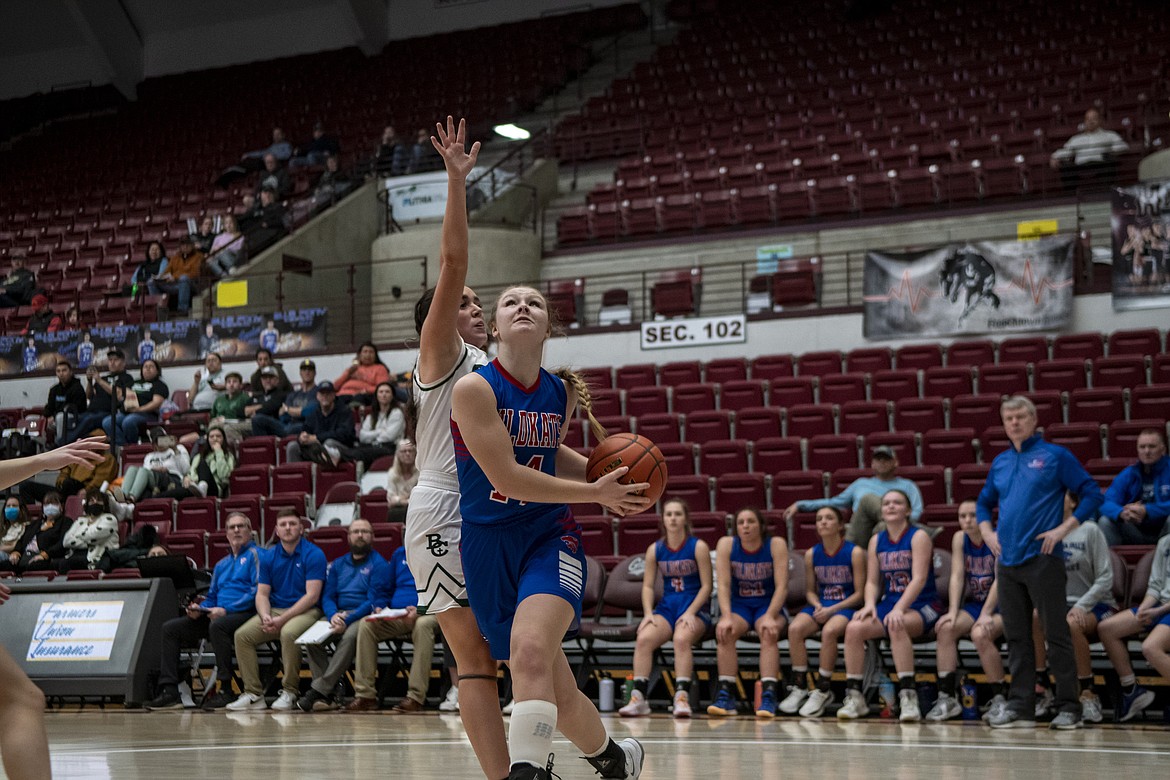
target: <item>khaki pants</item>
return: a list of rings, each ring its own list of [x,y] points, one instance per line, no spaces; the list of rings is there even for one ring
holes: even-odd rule
[[[322,610],[316,607],[294,617],[284,624],[279,632],[269,632],[262,629],[259,615],[254,616],[235,632],[235,651],[246,693],[263,696],[264,691],[261,683],[256,648],[259,643],[280,640],[283,671],[283,689],[293,695],[300,697],[299,681],[302,658],[301,646],[295,643],[296,638],[306,631],[311,625],[322,618]],[[272,609],[271,614],[275,617],[281,615],[286,609]]]
[[[429,615],[418,615],[412,629],[405,621],[361,621],[356,643],[355,692],[357,698],[372,699],[378,697],[375,682],[377,670],[378,642],[410,636],[413,647],[413,653],[408,682],[408,697],[420,704],[425,704],[434,650],[435,636],[438,624],[437,616]]]
[[[862,496],[847,527],[846,534],[847,540],[866,550],[872,536],[886,530],[886,524],[881,519],[881,498],[875,494]],[[910,522],[911,527],[924,529],[933,538],[942,530],[938,527],[928,527],[916,522]]]

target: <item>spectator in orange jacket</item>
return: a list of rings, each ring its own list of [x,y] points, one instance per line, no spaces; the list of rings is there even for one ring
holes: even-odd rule
[[[378,384],[389,382],[390,376],[389,370],[380,357],[373,342],[365,342],[360,345],[355,361],[335,381],[339,401],[357,401],[363,404],[371,404]]]

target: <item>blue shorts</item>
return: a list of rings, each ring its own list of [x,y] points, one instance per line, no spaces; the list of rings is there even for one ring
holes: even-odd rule
[[[855,609],[840,609],[834,616],[842,616],[847,620],[851,620],[855,612]],[[803,608],[798,614],[802,614],[813,617],[815,610],[813,606],[810,605]],[[825,606],[832,606],[832,604],[824,605]]]
[[[749,628],[754,629],[756,621],[760,619],[767,611],[769,603],[756,604],[751,602],[737,602],[733,599],[731,607],[731,611],[745,620]],[[780,613],[781,617],[787,622],[789,618],[786,608],[782,607]]]
[[[923,633],[931,631],[941,615],[941,606],[938,602],[925,601],[914,602],[910,608],[921,616],[923,623]],[[876,611],[879,621],[883,622],[898,602],[899,597],[889,596],[876,604]]]
[[[1167,613],[1149,627],[1151,629],[1155,626],[1161,625],[1170,627],[1170,613]],[[1135,607],[1130,610],[1133,615],[1137,616],[1138,609]]]
[[[978,621],[982,613],[983,603],[977,602],[965,602],[962,607],[962,611],[966,612],[976,622]],[[997,606],[992,615],[999,614],[999,610]]]
[[[662,616],[668,623],[673,631],[679,619],[694,601],[694,595],[681,593],[682,597],[663,598],[655,608],[654,614]],[[709,627],[712,622],[709,608],[705,606],[696,616]]]
[[[569,515],[570,529],[566,527],[558,515],[537,520],[495,525],[462,524],[460,550],[469,603],[481,632],[488,641],[493,659],[509,660],[512,623],[518,605],[528,597],[539,594],[557,595],[573,607],[574,617],[565,638],[575,637],[580,622],[582,598],[586,585],[587,568],[578,525]]]
[[[1095,605],[1091,611],[1098,621],[1098,623],[1117,613],[1117,608],[1099,602],[1099,604]]]

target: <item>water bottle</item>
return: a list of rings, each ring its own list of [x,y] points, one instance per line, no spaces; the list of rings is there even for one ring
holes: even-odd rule
[[[623,691],[623,702],[629,702],[632,696],[634,689],[634,679],[632,674],[626,676]]]
[[[960,698],[962,710],[962,720],[979,720],[980,717],[977,702],[977,688],[973,680],[968,676],[964,676],[960,688]]]
[[[883,704],[882,708],[880,712],[880,717],[888,719],[893,718],[896,710],[896,705],[897,695],[896,688],[892,680],[888,677],[883,677],[879,684],[879,696]]]
[[[612,712],[615,708],[615,684],[612,678],[607,675],[599,681],[599,710],[602,712]]]
[[[761,706],[762,700],[763,685],[762,680],[757,679],[754,688],[754,711],[759,711]]]

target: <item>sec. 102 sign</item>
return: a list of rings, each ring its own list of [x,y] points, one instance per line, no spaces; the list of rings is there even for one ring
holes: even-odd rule
[[[742,343],[746,342],[746,319],[743,314],[717,317],[697,318],[641,323],[641,349],[646,350]]]

